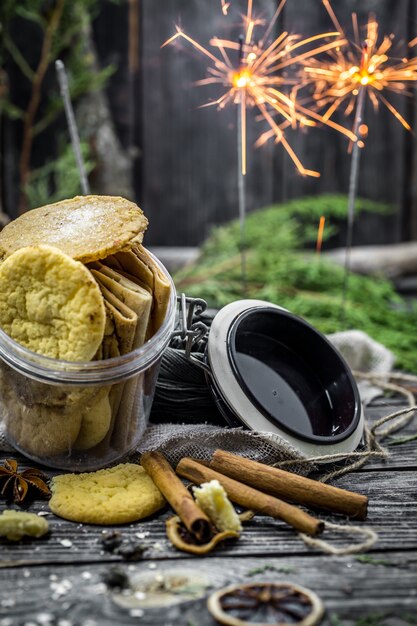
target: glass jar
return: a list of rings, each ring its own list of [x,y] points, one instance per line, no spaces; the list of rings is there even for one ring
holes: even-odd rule
[[[171,294],[164,322],[156,333],[141,347],[125,355],[104,360],[85,362],[71,362],[54,359],[34,353],[14,341],[0,329],[0,410],[4,421],[6,437],[15,448],[30,459],[51,467],[75,471],[96,470],[120,459],[136,447],[146,428],[153,400],[162,355],[168,345],[174,328],[176,315],[176,294],[172,279],[160,261],[153,257],[162,272],[169,278],[171,285]]]

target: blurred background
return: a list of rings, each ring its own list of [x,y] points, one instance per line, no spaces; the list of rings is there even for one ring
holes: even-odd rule
[[[206,46],[213,35],[234,38],[246,1],[232,0],[228,17],[222,14],[220,0],[2,0],[0,6],[1,73],[0,78],[0,158],[1,210],[12,218],[22,211],[81,192],[68,135],[54,65],[55,58],[62,58],[66,65],[91,185],[93,192],[126,196],[137,201],[150,220],[146,244],[154,246],[198,246],[209,234],[212,227],[237,217],[237,190],[236,109],[198,108],[220,94],[214,87],[195,87],[194,82],[206,76],[206,59],[185,42],[163,48],[161,44],[175,32],[175,23]],[[357,220],[354,244],[398,242],[417,239],[417,141],[415,133],[407,132],[384,107],[375,115],[368,102],[366,118],[370,133],[363,153],[358,195],[393,206],[392,215],[382,218],[366,214]],[[323,193],[347,193],[350,161],[345,138],[327,127],[287,133],[287,137],[306,167],[321,171],[320,179],[301,177],[280,145],[268,144],[256,150],[251,147],[264,127],[249,114],[247,200],[248,212],[270,204]],[[395,49],[401,58],[408,42],[417,36],[416,0],[334,0],[332,5],[342,25],[350,30],[353,10],[364,24],[370,11],[376,13],[382,33],[395,33]],[[288,0],[274,30],[308,35],[333,29],[321,0]],[[416,97],[389,97],[413,127],[417,116]],[[267,19],[274,13],[278,0],[259,0],[256,9]],[[350,128],[352,120],[344,120],[342,113],[334,119]]]
[[[138,202],[150,220],[145,242],[173,273],[177,290],[207,300],[215,309],[243,296],[274,302],[303,317],[325,333],[352,328],[359,329],[394,351],[399,368],[417,372],[417,336],[415,332],[417,284],[417,137],[417,106],[414,77],[400,96],[385,90],[390,102],[411,125],[409,133],[384,105],[375,112],[369,100],[364,111],[368,132],[362,152],[350,274],[345,257],[347,204],[351,158],[346,137],[326,126],[285,130],[285,136],[307,169],[320,171],[320,178],[301,177],[282,145],[271,142],[255,150],[255,141],[268,127],[254,110],[248,110],[248,173],[245,180],[247,215],[244,238],[238,224],[238,195],[237,106],[232,104],[220,112],[216,106],[203,107],[226,91],[223,85],[196,86],[196,82],[205,78],[211,61],[182,37],[167,47],[161,45],[175,33],[176,24],[206,47],[214,36],[238,41],[248,0],[230,0],[229,15],[223,15],[223,0],[0,0],[0,216],[3,223],[29,209],[82,193],[69,137],[54,64],[59,57],[65,63],[91,191],[98,194],[121,195]],[[373,13],[379,23],[380,43],[385,35],[395,34],[389,64],[417,54],[417,48],[406,45],[417,37],[417,6],[415,0],[333,0],[332,7],[348,37],[353,38],[352,13],[356,12],[359,24],[365,25]],[[269,36],[272,40],[285,31],[307,37],[335,29],[322,0],[287,0]],[[280,0],[254,0],[254,13],[268,24],[280,4]],[[348,128],[353,126],[352,114],[346,119],[340,107],[333,119]],[[321,252],[318,243],[318,224],[326,219]]]

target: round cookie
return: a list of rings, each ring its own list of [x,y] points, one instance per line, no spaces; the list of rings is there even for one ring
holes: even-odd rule
[[[99,287],[88,269],[81,263],[72,259],[57,248],[42,245],[26,247],[16,251],[0,265],[0,327],[17,342],[36,353],[50,357],[70,361],[90,361],[96,353],[103,339],[106,316],[103,300]]]
[[[71,257],[84,263],[101,259],[136,243],[141,243],[148,222],[142,211],[136,204],[120,197],[90,195],[92,196],[80,196],[28,211],[7,225],[0,233],[0,259],[7,257],[20,248],[34,245],[45,244],[57,247]]]
[[[65,474],[54,477],[51,484],[52,496],[49,502],[51,511],[62,518],[77,522],[104,525],[122,524],[132,522],[150,516],[164,506],[165,501],[162,495],[146,472],[141,466],[134,464],[121,464],[111,468],[99,470],[95,472],[78,474]]]
[[[55,407],[69,408],[77,405],[83,407],[97,400],[96,396],[103,396],[101,388],[60,384],[61,385],[53,385],[46,383],[37,381],[22,374],[13,369],[0,360],[0,391],[6,386],[12,389],[18,401],[29,407],[39,404],[50,408]]]
[[[81,426],[79,434],[73,446],[74,450],[86,450],[94,447],[104,439],[110,427],[112,413],[108,393],[96,399],[81,411]]]
[[[6,425],[7,436],[18,447],[28,454],[38,458],[51,457],[64,454],[68,455],[79,433],[81,424],[81,414],[79,410],[67,411],[62,409],[37,405],[29,407],[21,403],[10,391],[7,400],[2,402],[2,408]]]

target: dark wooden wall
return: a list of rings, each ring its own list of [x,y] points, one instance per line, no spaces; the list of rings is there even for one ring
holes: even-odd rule
[[[207,60],[186,44],[161,49],[161,44],[174,33],[176,23],[206,46],[212,35],[236,37],[238,32],[237,8],[245,9],[247,0],[231,0],[233,9],[227,19],[221,15],[220,0],[125,0],[118,5],[102,0],[102,10],[94,25],[94,34],[101,64],[115,63],[118,69],[111,79],[107,90],[116,127],[122,143],[134,159],[134,183],[136,196],[151,221],[146,243],[154,245],[197,245],[207,236],[212,226],[237,216],[236,109],[232,107],[219,113],[215,107],[199,108],[201,104],[217,97],[217,89],[193,86],[195,81],[205,76]],[[407,133],[385,109],[375,114],[368,103],[365,117],[369,127],[369,137],[363,153],[359,191],[363,196],[392,203],[395,208],[395,216],[390,222],[375,220],[359,221],[356,243],[373,243],[417,238],[417,134]],[[325,192],[346,192],[348,187],[349,163],[346,139],[327,128],[287,134],[288,138],[307,167],[322,171],[321,179],[303,178],[298,174],[281,146],[268,145],[256,151],[250,148],[263,126],[248,115],[248,172],[247,181],[248,209],[253,210],[277,201]],[[360,20],[364,22],[369,11],[375,12],[381,25],[381,32],[395,33],[400,57],[404,54],[405,43],[417,35],[417,0],[333,0],[333,5],[342,25],[349,24],[352,11],[357,11]],[[288,0],[277,28],[310,35],[332,28],[321,0]],[[128,66],[128,13],[136,2],[140,13],[138,36],[138,68],[132,73]],[[412,124],[417,123],[417,100],[413,97],[392,100]],[[268,17],[274,12],[278,0],[254,0],[255,7]],[[10,191],[2,197],[12,197]]]
[[[216,91],[205,87],[193,87],[192,83],[205,75],[206,60],[187,45],[160,49],[160,44],[174,32],[174,23],[180,22],[185,30],[205,45],[212,35],[233,35],[234,17],[223,18],[215,0],[164,0],[156,5],[152,0],[142,0],[143,169],[142,202],[151,219],[150,237],[153,243],[171,244],[175,233],[175,244],[193,245],[204,238],[212,225],[236,216],[236,110],[218,111],[214,107],[202,109],[198,106],[216,96]],[[375,115],[369,102],[365,112],[370,134],[362,158],[359,192],[366,197],[393,203],[397,218],[386,227],[375,228],[375,222],[361,225],[360,240],[374,242],[417,238],[417,177],[415,173],[416,141],[385,109]],[[301,178],[281,146],[270,145],[256,151],[250,149],[247,182],[249,211],[275,201],[324,192],[347,192],[349,165],[345,139],[334,131],[326,128],[287,134],[306,166],[321,171],[321,179]],[[382,32],[395,32],[399,47],[417,35],[415,0],[334,0],[333,5],[342,25],[350,24],[352,10],[356,11],[361,22],[365,22],[369,11],[377,13]],[[279,28],[308,35],[329,29],[330,21],[320,0],[288,0]],[[395,101],[401,112],[413,123],[417,103],[415,98],[402,98]],[[269,16],[275,9],[277,0],[260,0],[254,4]],[[249,117],[249,147],[261,126]],[[245,9],[245,1],[232,0],[232,5]]]

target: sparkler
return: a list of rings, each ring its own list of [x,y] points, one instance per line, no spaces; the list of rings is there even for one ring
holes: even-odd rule
[[[87,175],[81,150],[80,140],[78,130],[72,105],[69,90],[68,79],[65,66],[61,59],[55,60],[55,66],[60,89],[61,96],[63,100],[67,123],[73,150],[75,157],[79,174],[80,182],[83,194],[87,196],[90,192],[90,189]]]
[[[238,41],[213,37],[209,43],[215,54],[177,27],[177,32],[162,45],[166,46],[181,38],[209,59],[208,76],[195,84],[200,85],[218,85],[224,90],[218,99],[203,106],[216,106],[221,110],[231,103],[238,106],[238,193],[241,239],[241,261],[243,286],[246,280],[245,243],[244,231],[246,208],[246,198],[244,178],[247,170],[247,142],[246,125],[248,108],[256,109],[269,126],[269,131],[261,136],[260,144],[272,137],[283,146],[299,172],[304,176],[318,177],[320,173],[305,168],[285,137],[284,130],[289,127],[294,128],[298,125],[315,125],[317,121],[323,122],[348,136],[352,141],[356,140],[355,134],[330,120],[326,120],[318,113],[303,106],[297,101],[298,79],[287,77],[284,73],[287,68],[320,53],[327,52],[346,43],[339,38],[339,31],[323,33],[305,39],[282,31],[271,43],[270,36],[287,0],[280,0],[272,19],[267,23],[255,16],[253,10],[253,0],[248,0],[246,13],[243,17],[243,33]],[[255,31],[261,26],[265,26],[262,36],[255,40]],[[223,13],[226,14],[229,4],[222,0]],[[289,96],[284,90],[292,87]]]
[[[394,35],[384,36],[379,44],[379,26],[375,16],[370,15],[367,23],[364,41],[361,42],[356,14],[352,15],[354,39],[346,48],[334,49],[327,52],[327,60],[313,59],[305,64],[304,71],[307,79],[314,83],[315,89],[314,97],[320,109],[327,108],[323,115],[324,119],[330,119],[337,110],[345,105],[345,115],[352,113],[357,107],[361,90],[364,89],[375,110],[379,109],[381,102],[407,130],[411,130],[410,125],[383,93],[387,91],[402,95],[411,95],[407,90],[407,83],[417,81],[417,57],[398,60],[388,54],[393,45]],[[322,0],[335,26],[347,38],[337,19],[329,0]],[[417,38],[408,44],[409,49],[417,44]]]
[[[325,216],[321,216],[320,218],[317,237],[316,247],[316,251],[317,255],[320,255],[322,246],[325,223],[325,219],[326,220]]]
[[[213,84],[221,86],[224,91],[218,99],[202,106],[216,106],[222,110],[229,104],[241,105],[241,142],[243,147],[242,174],[246,175],[246,121],[248,108],[255,108],[269,126],[269,136],[263,135],[263,141],[273,135],[277,142],[282,144],[299,172],[303,175],[318,177],[319,173],[305,168],[286,139],[284,132],[285,128],[301,125],[315,125],[317,121],[322,122],[343,133],[353,141],[357,139],[351,131],[299,103],[296,97],[297,92],[300,87],[298,79],[286,77],[283,73],[288,67],[311,58],[315,55],[338,48],[347,42],[339,38],[339,31],[323,33],[304,39],[299,36],[283,32],[270,43],[269,38],[276,22],[287,0],[281,0],[271,20],[267,24],[253,14],[253,0],[248,0],[247,11],[243,18],[243,33],[241,42],[213,37],[209,43],[217,55],[184,32],[177,25],[177,32],[164,43],[162,47],[172,43],[180,38],[186,41],[209,59],[212,64],[207,69],[208,76],[195,84],[200,86]],[[261,26],[266,26],[263,35],[254,43],[254,31]],[[282,90],[287,87],[294,87],[289,95]],[[329,38],[334,39],[317,45],[316,42]],[[277,123],[275,116],[280,116],[282,123]],[[232,52],[236,58],[234,63],[231,58]],[[310,44],[314,44],[313,48],[308,48]]]
[[[389,55],[393,45],[394,35],[379,37],[379,26],[375,17],[371,14],[365,27],[365,39],[361,41],[357,16],[353,13],[352,20],[354,40],[345,47],[335,48],[326,52],[326,59],[312,59],[303,63],[304,67],[304,78],[314,85],[314,98],[320,111],[324,110],[323,119],[330,120],[335,112],[343,108],[346,116],[354,112],[353,134],[364,137],[367,133],[367,126],[363,122],[366,99],[371,102],[374,110],[378,110],[381,103],[399,121],[406,130],[411,130],[411,126],[385,95],[386,92],[403,95],[411,95],[407,90],[407,85],[417,81],[417,57],[397,59]],[[348,146],[352,152],[349,188],[346,249],[342,305],[342,318],[345,312],[355,212],[355,208],[358,185],[360,160],[360,150],[365,144],[360,140]],[[347,39],[329,0],[322,1],[334,25]],[[412,48],[417,42],[417,38],[409,42],[408,47]]]

